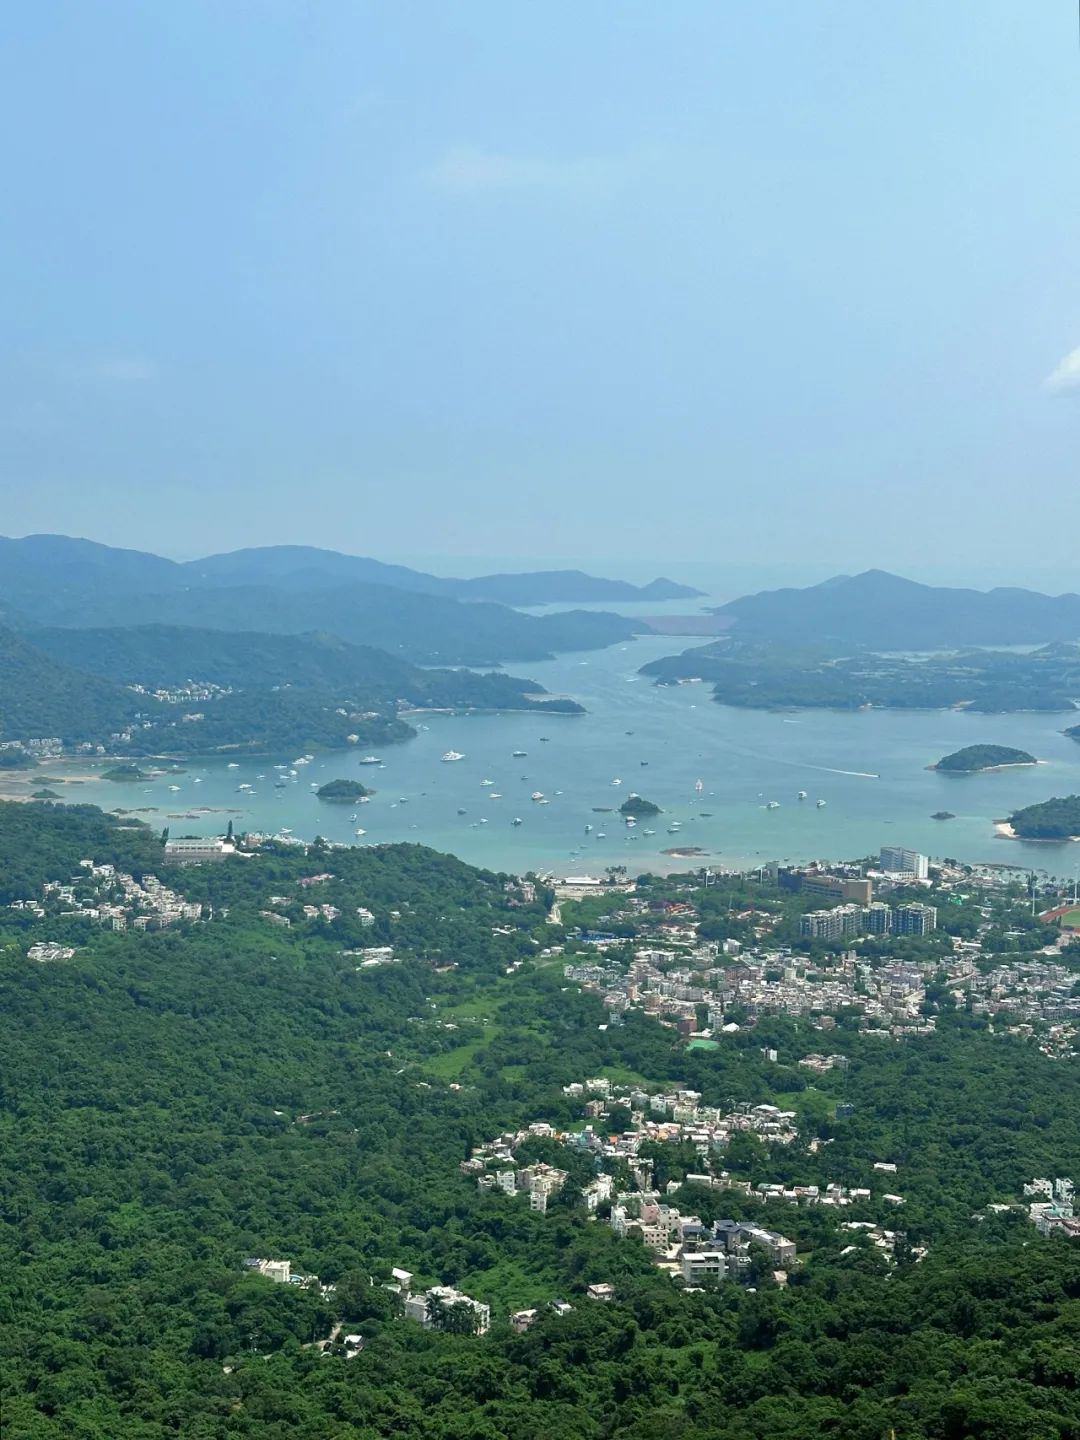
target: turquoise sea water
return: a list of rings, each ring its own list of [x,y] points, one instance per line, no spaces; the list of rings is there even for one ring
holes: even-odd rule
[[[713,865],[747,866],[768,860],[857,857],[890,843],[963,859],[1033,866],[1067,876],[1080,864],[1080,846],[1031,846],[994,838],[993,822],[1021,804],[1080,791],[1080,745],[1062,736],[1067,715],[976,716],[953,712],[753,712],[717,706],[703,684],[661,689],[636,673],[643,663],[694,643],[668,637],[649,637],[603,651],[510,668],[581,701],[589,713],[579,718],[520,714],[419,717],[425,728],[411,741],[379,751],[385,768],[363,767],[356,753],[319,755],[281,789],[272,763],[293,761],[289,754],[228,769],[224,761],[190,764],[184,774],[129,785],[95,779],[64,787],[64,798],[137,811],[155,826],[169,824],[172,835],[220,833],[231,817],[238,828],[362,843],[415,840],[495,869],[583,873],[621,862],[638,871],[704,863],[664,856],[665,848],[696,845]],[[1048,762],[1035,768],[947,778],[925,768],[950,750],[981,741],[1020,746]],[[318,802],[311,786],[339,776],[359,778],[378,791],[369,803],[352,808]],[[616,809],[632,790],[658,803],[665,813],[628,831]],[[450,749],[465,753],[461,762],[443,763],[440,757]],[[942,808],[958,818],[938,823],[929,816]],[[530,800],[533,791],[543,791],[547,805]]]

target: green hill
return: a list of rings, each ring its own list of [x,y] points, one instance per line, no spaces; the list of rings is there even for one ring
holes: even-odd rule
[[[1033,765],[1038,763],[1035,757],[1025,751],[999,745],[983,744],[968,746],[943,757],[932,768],[945,773],[970,773],[1007,766]]]
[[[1017,836],[1022,838],[1046,840],[1065,840],[1080,837],[1080,795],[1054,798],[1022,808],[1009,816],[1009,823]]]

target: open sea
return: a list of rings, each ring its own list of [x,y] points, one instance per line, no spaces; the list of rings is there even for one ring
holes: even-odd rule
[[[381,766],[362,766],[357,752],[320,755],[301,766],[288,754],[228,767],[225,761],[187,763],[183,773],[128,784],[93,778],[62,786],[63,798],[129,811],[174,835],[222,833],[231,818],[238,831],[282,832],[358,844],[408,840],[451,852],[472,863],[513,872],[597,873],[610,864],[626,864],[633,873],[701,865],[742,869],[770,861],[855,858],[891,843],[964,861],[1006,863],[1071,876],[1080,864],[1080,846],[1027,844],[995,838],[994,821],[1023,804],[1080,791],[1080,744],[1063,737],[1067,714],[980,716],[956,712],[758,712],[718,706],[706,685],[658,687],[636,672],[647,661],[703,641],[651,635],[623,645],[506,669],[536,679],[552,693],[571,696],[587,707],[585,716],[512,714],[413,717],[423,727],[414,739],[380,750]],[[976,742],[996,742],[1025,749],[1047,762],[1037,767],[950,778],[925,768],[950,751]],[[319,802],[312,787],[338,777],[358,778],[377,792],[367,803],[353,806]],[[616,808],[634,791],[662,806],[662,814],[628,829]],[[43,767],[48,775],[87,774],[83,763]],[[647,609],[686,613],[696,607],[685,601]],[[673,858],[665,850],[694,847],[701,854]],[[948,822],[929,818],[940,809],[956,813]],[[440,758],[452,749],[466,758],[449,764]]]

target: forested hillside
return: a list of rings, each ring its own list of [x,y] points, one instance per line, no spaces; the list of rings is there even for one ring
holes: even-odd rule
[[[1041,1238],[1019,1215],[988,1212],[990,1202],[1014,1200],[1028,1177],[1080,1170],[1080,1075],[963,1014],[943,1015],[939,1035],[898,1045],[842,1025],[828,1042],[850,1058],[847,1070],[811,1078],[793,1062],[821,1037],[776,1019],[701,1053],[643,1014],[604,1030],[605,1010],[537,952],[563,932],[545,921],[543,897],[419,847],[274,847],[237,860],[160,874],[187,897],[214,906],[212,918],[160,932],[115,934],[80,920],[62,921],[73,958],[39,965],[26,957],[34,925],[25,911],[0,910],[0,994],[7,1038],[0,1076],[0,1235],[11,1262],[0,1268],[3,1432],[32,1440],[232,1439],[493,1440],[512,1434],[605,1440],[881,1440],[893,1431],[907,1440],[1051,1440],[1080,1433],[1080,1246]],[[590,1168],[565,1159],[575,1178],[545,1216],[509,1196],[480,1193],[458,1166],[480,1140],[540,1118],[571,1127],[581,1113],[562,1086],[599,1073],[694,1087],[708,1104],[777,1099],[799,1111],[802,1139],[793,1147],[733,1143],[725,1162],[737,1176],[862,1183],[880,1156],[898,1164],[905,1233],[928,1254],[889,1265],[829,1214],[682,1186],[677,1195],[704,1216],[751,1213],[793,1235],[803,1257],[784,1292],[770,1281],[684,1294],[638,1244],[590,1218],[577,1196]],[[162,850],[147,830],[124,831],[91,810],[0,806],[0,870],[19,863],[26,888],[66,877],[80,858],[149,867]],[[449,1282],[493,1306],[492,1332],[482,1338],[420,1330],[384,1286],[396,1264],[426,1283]],[[276,1284],[244,1268],[245,1256],[283,1256],[334,1290]],[[339,1320],[366,1340],[358,1355],[316,1348]],[[659,1179],[680,1182],[699,1159],[672,1147]],[[508,1311],[531,1304],[543,1312],[526,1336],[508,1330]],[[357,944],[390,946],[396,960],[358,970]],[[843,1218],[898,1224],[876,1197]],[[585,1299],[586,1285],[613,1283],[611,1304]],[[340,918],[306,917],[302,904],[334,904]],[[544,1308],[557,1297],[574,1307],[562,1317]],[[850,1118],[834,1114],[841,1095],[855,1102]],[[271,897],[289,928],[265,918]]]

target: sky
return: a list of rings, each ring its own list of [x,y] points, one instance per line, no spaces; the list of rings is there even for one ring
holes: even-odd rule
[[[455,570],[572,560],[614,573],[716,574],[795,584],[873,565],[940,582],[1080,587],[1080,51],[1075,0],[738,0],[365,3],[361,0],[39,0],[6,10],[0,65],[5,220],[0,225],[0,531],[71,533],[184,558],[253,544],[308,543]]]

